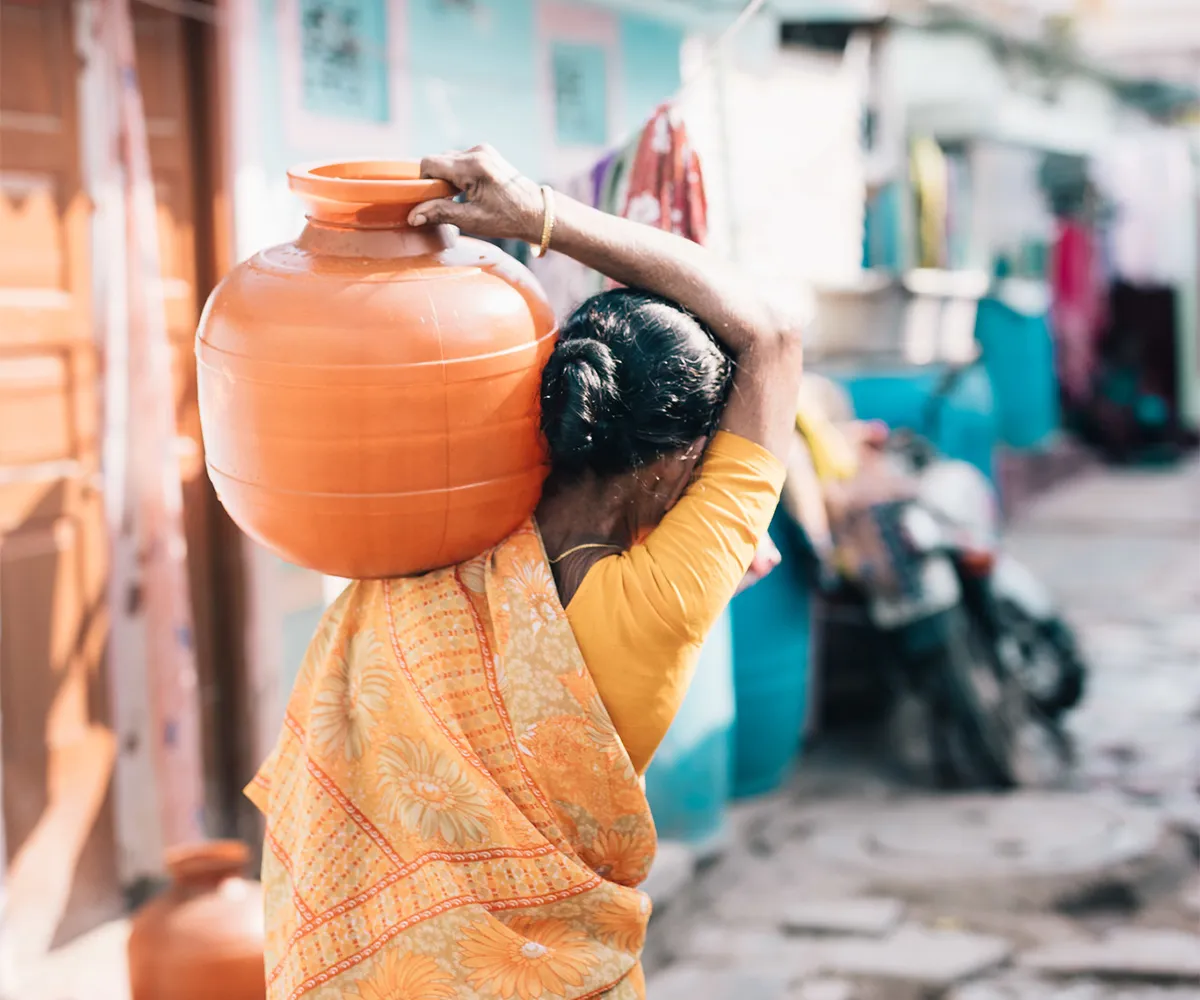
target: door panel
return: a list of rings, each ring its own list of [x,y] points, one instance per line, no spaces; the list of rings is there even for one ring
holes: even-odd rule
[[[92,322],[90,255],[91,204],[81,184],[76,59],[70,0],[0,0],[0,691],[5,839],[9,865],[10,925],[17,954],[31,956],[122,909],[112,812],[108,797],[115,755],[106,696],[106,530],[100,485],[100,365]],[[195,28],[178,15],[135,2],[131,8],[158,204],[157,222],[183,474],[184,513],[200,675],[210,737],[204,746],[207,777],[223,778],[212,737],[214,649],[227,650],[214,609],[214,499],[202,463],[192,339],[202,295],[197,276],[197,109],[209,98],[198,85]]]
[[[105,701],[105,525],[99,478],[97,351],[91,324],[89,248],[91,206],[80,181],[77,67],[69,1],[49,0],[34,4],[0,0],[0,710],[3,714],[3,801],[11,909],[9,919],[17,956],[32,957],[62,938],[120,910],[122,899],[117,883],[112,815],[107,796],[116,752]]]
[[[178,15],[142,4],[133,5],[136,50],[147,123],[151,164],[156,194],[159,249],[165,311],[170,342],[182,481],[184,521],[197,658],[202,694],[212,696],[217,686],[215,665],[219,623],[214,604],[215,572],[213,523],[215,500],[203,462],[193,342],[202,299],[198,284],[197,251],[197,156],[191,87],[189,25]],[[202,704],[205,770],[210,782],[209,800],[210,814],[218,813],[220,794],[211,787],[221,773],[220,748],[214,746],[212,717],[215,704]]]

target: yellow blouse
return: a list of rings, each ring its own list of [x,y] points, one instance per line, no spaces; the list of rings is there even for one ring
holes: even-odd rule
[[[645,771],[683,700],[704,641],[742,580],[776,509],[786,474],[785,465],[762,447],[733,433],[718,432],[706,452],[698,477],[645,542],[620,555],[606,557],[591,567],[565,612],[599,693],[639,775]]]

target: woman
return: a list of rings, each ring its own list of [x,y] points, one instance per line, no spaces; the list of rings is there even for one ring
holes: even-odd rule
[[[605,293],[585,303],[565,326],[542,375],[542,420],[552,468],[535,520],[477,559],[418,578],[354,583],[328,611],[306,656],[278,746],[246,792],[266,813],[267,972],[270,996],[402,1000],[642,997],[644,989],[639,963],[650,903],[637,889],[654,857],[655,835],[640,779],[683,697],[702,642],[744,575],[778,503],[802,363],[798,324],[772,309],[700,246],[541,191],[486,148],[427,159],[422,172],[459,187],[466,200],[432,200],[412,210],[413,225],[454,225],[484,237],[523,239],[573,257],[632,289]]]

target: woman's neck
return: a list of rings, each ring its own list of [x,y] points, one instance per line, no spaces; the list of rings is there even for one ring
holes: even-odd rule
[[[536,511],[536,520],[548,555],[553,561],[575,546],[592,543],[610,545],[617,549],[625,549],[633,542],[628,513],[628,505],[618,489],[614,492],[613,485],[590,478],[568,485],[552,485],[546,492]]]

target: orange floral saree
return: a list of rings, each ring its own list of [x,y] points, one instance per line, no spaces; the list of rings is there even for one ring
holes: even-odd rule
[[[464,564],[418,578],[356,582],[329,608],[309,649],[289,704],[280,741],[246,792],[267,817],[263,877],[266,895],[268,996],[273,1000],[529,1000],[600,997],[633,1000],[645,994],[638,962],[651,905],[635,887],[646,877],[657,843],[644,792],[586,669],[563,610],[536,530],[530,523],[491,552]]]

